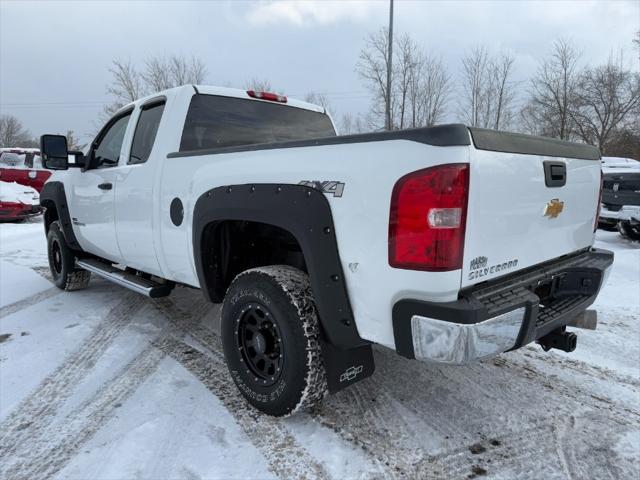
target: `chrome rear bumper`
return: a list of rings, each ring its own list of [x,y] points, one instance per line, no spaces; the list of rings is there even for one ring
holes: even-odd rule
[[[416,315],[412,317],[411,324],[414,354],[416,359],[432,362],[461,365],[490,357],[511,349],[515,346],[525,318],[525,306],[475,324],[466,324],[454,323]]]
[[[403,356],[429,362],[460,365],[466,364],[512,350],[542,338],[569,325],[592,304],[609,273],[613,260],[613,253],[605,250],[592,249],[549,262],[515,274],[462,291],[457,302],[437,303],[406,299],[396,303],[393,310],[393,322],[396,351]]]

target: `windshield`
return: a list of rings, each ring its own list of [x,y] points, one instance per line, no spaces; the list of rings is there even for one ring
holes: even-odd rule
[[[198,94],[193,96],[187,115],[180,145],[180,151],[190,151],[235,146],[327,137],[336,135],[333,125],[328,115],[321,113],[274,103],[220,96]]]

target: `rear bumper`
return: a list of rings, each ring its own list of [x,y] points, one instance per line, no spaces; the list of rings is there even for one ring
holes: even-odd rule
[[[600,219],[603,220],[608,221],[611,223],[616,223],[619,221],[623,221],[640,222],[640,206],[623,206],[619,211],[614,211],[607,209],[605,205],[602,205],[600,213]]]
[[[10,221],[22,219],[42,214],[44,210],[40,205],[28,205],[17,202],[0,202],[0,221]]]
[[[466,364],[523,346],[571,322],[573,318],[593,303],[600,289],[605,282],[613,262],[613,253],[607,250],[591,249],[543,264],[505,278],[485,283],[462,291],[457,301],[445,303],[435,303],[416,300],[402,300],[396,303],[393,309],[393,322],[396,350],[400,355],[429,362],[449,364]]]

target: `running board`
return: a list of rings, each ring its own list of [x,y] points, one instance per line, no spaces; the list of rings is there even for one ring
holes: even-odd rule
[[[124,271],[104,262],[93,259],[76,260],[76,266],[91,272],[99,276],[131,290],[151,298],[155,298],[168,296],[173,288],[174,284],[172,283],[161,284]]]

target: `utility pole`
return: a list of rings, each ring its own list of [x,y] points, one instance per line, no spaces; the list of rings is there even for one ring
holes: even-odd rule
[[[392,130],[391,117],[391,98],[392,76],[392,58],[393,36],[393,0],[390,0],[389,26],[388,31],[388,51],[387,76],[385,106],[385,130]]]

